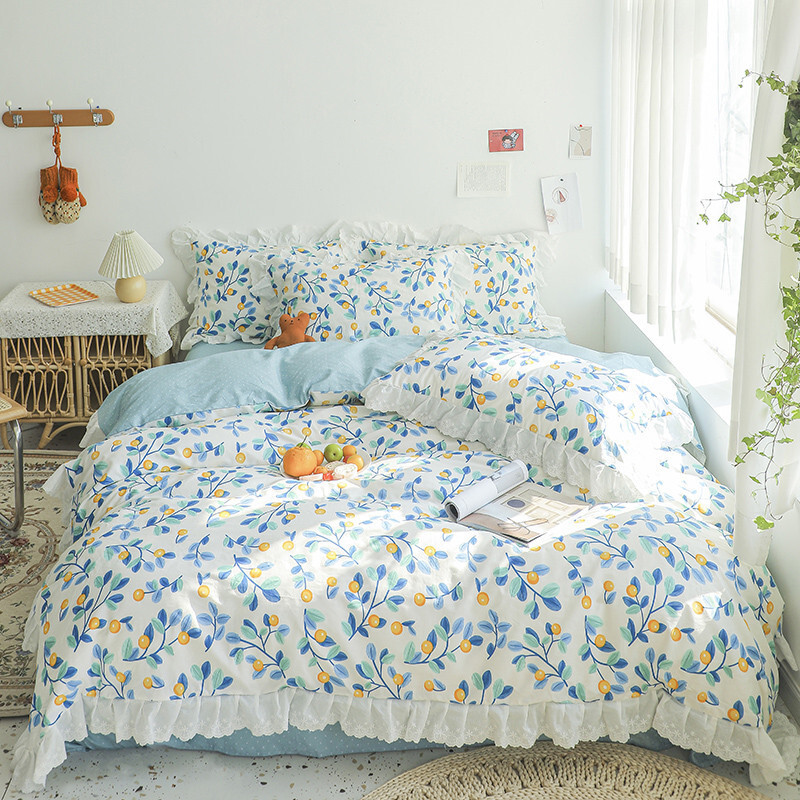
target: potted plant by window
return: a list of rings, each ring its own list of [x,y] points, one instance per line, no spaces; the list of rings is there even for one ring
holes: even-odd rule
[[[774,358],[762,364],[763,385],[756,392],[757,398],[765,404],[768,414],[764,428],[743,437],[741,450],[734,460],[737,466],[744,463],[751,455],[759,456],[759,468],[750,478],[764,497],[764,513],[753,520],[760,531],[774,527],[774,517],[771,510],[770,488],[779,482],[781,469],[776,466],[776,448],[793,441],[787,432],[788,426],[800,418],[800,284],[795,276],[790,284],[781,287],[785,340],[775,344]],[[770,168],[739,183],[723,187],[718,199],[724,201],[725,207],[717,219],[721,222],[730,221],[726,205],[749,197],[763,208],[764,229],[772,239],[790,248],[800,257],[800,220],[787,211],[787,198],[800,187],[800,95],[797,81],[786,82],[773,73],[766,75],[748,72],[745,76],[753,74],[757,85],[765,84],[788,97],[784,128],[785,140],[780,153],[769,158]],[[701,221],[709,223],[709,200],[701,215]]]

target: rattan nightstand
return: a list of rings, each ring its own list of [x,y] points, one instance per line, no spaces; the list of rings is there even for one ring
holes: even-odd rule
[[[40,283],[20,283],[0,303],[0,391],[27,409],[30,421],[43,422],[44,426],[38,446],[43,447],[65,429],[85,425],[110,391],[138,372],[169,361],[171,348],[176,339],[177,324],[188,314],[172,284],[166,281],[149,281],[146,297],[138,303],[120,303],[110,285],[102,281],[80,281],[80,286],[98,295],[98,299],[74,305],[52,308],[30,297],[29,292],[49,285]],[[3,445],[7,447],[5,426],[1,426]]]
[[[13,436],[13,456],[15,488],[14,496],[15,500],[14,515],[10,520],[0,513],[0,529],[9,532],[17,531],[21,526],[24,519],[24,486],[22,433],[18,420],[28,415],[27,410],[19,404],[4,395],[0,394],[0,423],[5,433],[6,425],[10,424]]]

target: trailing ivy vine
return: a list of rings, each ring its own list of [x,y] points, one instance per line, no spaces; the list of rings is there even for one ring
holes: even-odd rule
[[[756,397],[768,408],[768,420],[763,429],[742,438],[743,450],[736,456],[735,465],[741,465],[752,454],[762,457],[761,468],[750,479],[763,491],[765,502],[764,514],[755,518],[754,522],[761,531],[772,528],[776,519],[771,510],[770,487],[776,485],[782,470],[775,466],[777,447],[794,441],[785,431],[789,425],[800,418],[800,285],[794,276],[791,285],[780,287],[785,327],[785,342],[776,344],[774,365],[762,364],[763,386],[757,390]],[[800,94],[797,81],[785,82],[774,73],[767,75],[747,71],[746,76],[753,75],[758,86],[764,84],[788,98],[784,127],[785,140],[780,153],[769,158],[770,168],[739,183],[722,187],[718,200],[724,201],[724,208],[716,221],[729,222],[728,205],[749,198],[763,207],[764,229],[771,238],[800,255],[800,219],[787,212],[785,205],[786,199],[800,187]],[[709,223],[708,212],[712,201],[706,201],[701,216],[702,222]]]

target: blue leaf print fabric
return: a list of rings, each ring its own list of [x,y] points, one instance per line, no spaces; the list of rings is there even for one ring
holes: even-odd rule
[[[295,315],[301,311],[309,312],[312,322],[306,332],[319,341],[356,341],[366,337],[423,334],[457,328],[451,282],[453,263],[450,251],[444,250],[436,253],[381,261],[346,261],[340,263],[311,255],[307,258],[288,261],[282,266],[265,263],[269,274],[256,284],[256,289],[266,295],[271,294],[281,313]]]
[[[663,481],[657,498],[633,503],[596,503],[585,488],[556,481],[533,465],[529,476],[552,492],[584,501],[586,510],[565,528],[526,547],[448,521],[443,500],[506,462],[490,452],[399,416],[355,406],[310,407],[282,413],[200,413],[172,418],[102,440],[57,471],[47,489],[63,499],[70,519],[62,554],[46,578],[29,620],[28,643],[37,654],[37,680],[27,729],[16,747],[16,782],[26,790],[43,784],[48,772],[66,757],[64,743],[92,730],[148,743],[171,734],[217,736],[243,725],[258,734],[339,722],[347,733],[411,739],[422,736],[454,745],[485,740],[530,747],[541,734],[569,747],[581,738],[616,737],[654,725],[680,743],[773,766],[782,760],[768,735],[777,696],[776,638],[783,604],[766,569],[740,564],[731,551],[731,495],[681,450],[662,450]],[[372,460],[352,481],[289,480],[281,471],[282,453],[303,439],[316,448],[330,442],[353,443]]]
[[[377,410],[398,412],[454,436],[479,441],[502,455],[545,467],[553,476],[587,486],[598,498],[629,501],[648,493],[657,479],[659,448],[682,445],[693,437],[693,424],[690,416],[675,404],[660,388],[670,378],[647,376],[634,370],[613,370],[574,356],[556,355],[513,337],[488,335],[468,331],[431,341],[363,390],[364,403]]]
[[[456,259],[453,275],[454,294],[459,306],[458,327],[490,334],[519,334],[529,336],[551,337],[564,333],[561,321],[546,314],[539,299],[538,284],[541,279],[537,272],[536,246],[528,240],[520,242],[464,244],[455,249],[461,257]],[[449,245],[397,244],[363,240],[360,245],[365,253],[374,258],[402,257],[408,258],[415,254],[430,254],[453,248]]]

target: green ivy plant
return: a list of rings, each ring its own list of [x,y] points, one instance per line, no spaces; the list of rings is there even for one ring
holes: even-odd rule
[[[776,518],[771,512],[770,487],[776,485],[780,477],[781,469],[774,466],[777,446],[794,441],[786,433],[787,426],[800,418],[800,285],[795,277],[790,285],[781,287],[785,340],[776,344],[774,364],[762,364],[763,386],[756,391],[757,398],[768,408],[768,420],[763,429],[742,438],[743,448],[734,461],[738,467],[752,454],[760,455],[762,467],[750,478],[765,495],[765,513],[756,517],[754,521],[760,531],[772,528]],[[789,214],[784,205],[786,198],[800,187],[800,94],[797,81],[786,82],[774,73],[767,75],[746,71],[746,77],[753,75],[758,86],[764,84],[787,97],[787,108],[784,127],[785,140],[780,153],[769,158],[770,168],[739,183],[723,187],[717,200],[723,200],[725,205],[716,221],[729,222],[728,205],[749,198],[763,207],[764,228],[768,235],[800,256],[800,219]],[[700,217],[703,222],[709,223],[708,211],[712,201],[706,201]]]

